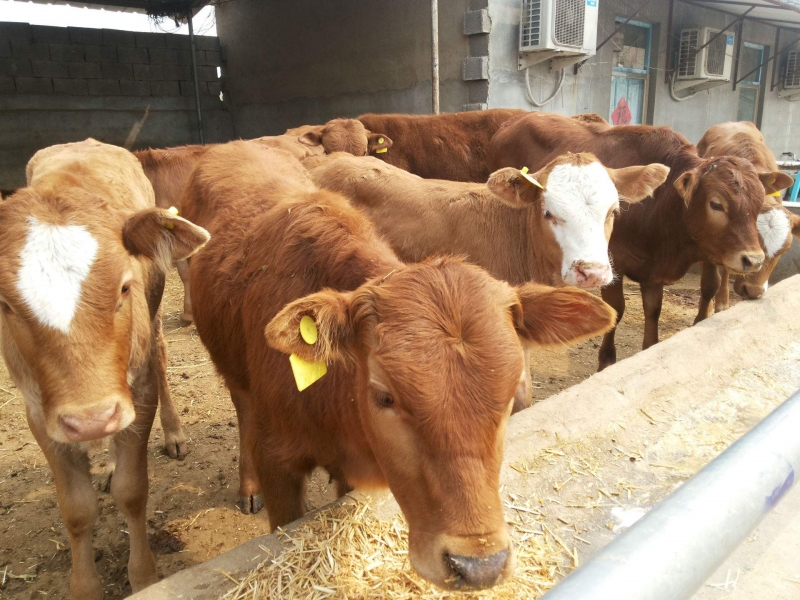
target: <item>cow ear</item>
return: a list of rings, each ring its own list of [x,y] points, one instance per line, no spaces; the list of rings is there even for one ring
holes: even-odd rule
[[[800,216],[790,213],[790,222],[792,230],[792,233],[794,237],[800,238]]]
[[[609,331],[615,324],[616,312],[600,298],[585,291],[570,287],[554,288],[537,284],[530,283],[516,288],[519,303],[512,307],[516,329],[523,340],[541,346],[554,346],[574,343]]]
[[[651,196],[654,192],[666,179],[670,170],[666,165],[655,163],[644,166],[634,166],[617,169],[606,168],[620,196],[629,203],[637,202]]]
[[[507,205],[519,209],[528,207],[540,201],[545,189],[534,184],[518,169],[509,167],[498,170],[491,174],[487,182],[488,189]],[[527,176],[539,182],[542,170],[534,174]]]
[[[350,315],[351,293],[342,293],[330,290],[325,290],[296,300],[284,307],[270,322],[265,329],[265,336],[269,345],[278,351],[288,354],[294,354],[309,362],[327,362],[341,360],[348,356],[355,339]],[[316,331],[316,339],[304,337],[301,332],[301,322],[305,316],[310,318]]]
[[[697,169],[692,169],[680,175],[675,181],[673,185],[684,200],[686,206],[688,206],[699,181],[699,175]]]
[[[379,154],[387,152],[389,148],[393,145],[393,141],[389,137],[382,134],[370,133],[368,137],[368,154]]]
[[[792,178],[784,173],[779,171],[775,172],[771,172],[759,173],[758,175],[767,194],[771,194],[790,187],[793,183]]]
[[[321,146],[323,141],[322,128],[318,128],[307,132],[300,136],[298,139],[299,142],[307,146],[312,147]]]
[[[170,269],[173,262],[186,259],[206,244],[210,238],[209,233],[204,229],[180,217],[168,210],[157,208],[152,208],[137,212],[127,219],[123,227],[123,242],[126,249],[135,256],[143,255],[157,262],[162,270],[166,271]]]

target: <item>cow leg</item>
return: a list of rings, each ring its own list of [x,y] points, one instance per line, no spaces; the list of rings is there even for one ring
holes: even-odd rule
[[[136,419],[129,427],[114,436],[113,442],[117,459],[117,463],[111,483],[111,492],[118,508],[125,518],[128,526],[130,545],[130,553],[128,565],[128,577],[134,593],[158,581],[155,559],[149,547],[146,526],[146,510],[148,491],[147,445],[158,402],[158,387],[145,384],[147,388],[136,400]],[[152,365],[151,375],[157,375],[153,371],[157,369],[157,365]]]
[[[694,321],[694,325],[698,323],[712,315],[711,306],[711,302],[715,297],[720,289],[720,272],[715,264],[707,262],[703,262],[700,287],[701,296],[697,315]],[[727,276],[725,279],[727,288]]]
[[[721,284],[715,298],[715,312],[721,312],[729,308],[729,270],[725,267],[719,267],[719,272],[721,279]]]
[[[264,498],[260,491],[258,477],[254,467],[252,457],[245,444],[246,430],[250,421],[248,417],[249,398],[242,392],[231,390],[231,398],[236,409],[239,432],[239,473],[240,481],[238,507],[243,514],[254,514],[260,511],[264,506]]]
[[[190,291],[189,271],[188,260],[182,260],[175,263],[179,276],[183,284],[184,290],[184,305],[183,312],[181,316],[181,321],[188,324],[193,323],[193,315]]]
[[[160,418],[163,430],[165,449],[170,458],[177,459],[184,459],[187,453],[187,438],[183,431],[178,413],[172,401],[167,378],[167,368],[168,362],[166,345],[160,323],[157,336],[158,350],[157,362],[158,392],[160,403]]]
[[[601,371],[616,362],[615,331],[625,312],[625,300],[623,290],[623,278],[621,275],[606,287],[601,288],[601,295],[604,301],[616,311],[617,315],[614,329],[605,334],[602,341],[599,352],[599,364],[598,371]]]
[[[264,494],[263,498],[268,512],[270,527],[273,531],[278,527],[282,527],[304,515],[305,485],[305,477],[294,472],[287,470],[270,457],[258,457],[256,461],[257,470]],[[337,482],[337,491],[339,491],[338,480]]]
[[[47,435],[44,426],[28,415],[28,422],[36,440],[45,456],[53,475],[59,509],[68,534],[71,551],[72,565],[70,581],[70,599],[75,600],[101,600],[103,596],[103,586],[95,567],[92,539],[92,532],[98,514],[96,493],[92,485],[88,455],[78,445],[54,443]]]
[[[645,325],[644,339],[642,348],[646,349],[658,343],[658,324],[662,307],[663,293],[663,285],[657,284],[641,284],[641,293],[644,313]]]

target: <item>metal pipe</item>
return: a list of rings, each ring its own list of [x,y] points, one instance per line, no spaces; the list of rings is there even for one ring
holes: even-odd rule
[[[674,0],[669,0],[669,8],[666,33],[667,38],[666,39],[667,43],[664,76],[665,74],[664,83],[669,83],[672,70],[673,50],[673,24]]]
[[[773,91],[777,84],[776,79],[776,72],[779,67],[779,63],[777,62],[772,66],[771,75],[771,79],[770,92]],[[777,26],[776,31],[775,43],[773,49],[773,55],[777,57],[778,49],[780,46],[780,38],[781,28]]]
[[[732,79],[733,81],[732,90],[735,92],[738,81],[737,79],[739,70],[743,32],[743,22],[741,22],[737,25],[735,45],[733,73]]]
[[[684,600],[689,598],[713,573],[789,490],[794,483],[800,464],[800,391],[786,401],[707,466],[545,595],[541,600]]]
[[[201,105],[198,78],[196,55],[196,46],[192,20],[192,12],[190,8],[187,12],[187,18],[189,33],[192,67],[194,90],[198,127],[200,144],[205,145],[204,136],[204,129],[202,117]]]
[[[438,24],[439,20],[438,15],[438,0],[431,0],[431,25],[432,47],[432,110],[433,114],[440,114],[440,101],[439,90],[440,86],[439,67],[439,47]]]

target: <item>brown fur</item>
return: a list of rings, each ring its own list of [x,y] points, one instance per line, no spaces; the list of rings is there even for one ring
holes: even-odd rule
[[[389,151],[375,156],[387,163],[427,179],[439,179],[459,181],[485,182],[490,174],[486,161],[489,142],[501,124],[513,117],[527,113],[523,110],[513,109],[491,109],[491,110],[431,115],[383,114],[365,114],[357,117],[369,130],[384,132],[395,142]]]
[[[763,203],[764,185],[749,162],[733,157],[705,160],[699,157],[695,148],[682,136],[665,127],[640,126],[608,127],[600,123],[587,123],[549,113],[533,113],[507,121],[492,139],[489,152],[489,166],[494,169],[508,166],[538,168],[565,151],[593,152],[608,168],[658,162],[672,169],[666,183],[657,190],[652,198],[626,208],[616,222],[609,246],[619,280],[603,290],[603,297],[623,316],[622,276],[641,283],[645,313],[645,349],[658,341],[658,325],[663,285],[679,280],[694,262],[705,260],[743,270],[759,266],[764,257],[758,241],[756,219]],[[612,332],[605,337],[600,354],[600,369],[617,360]],[[722,212],[712,210],[711,205],[718,202],[724,204]]]
[[[208,240],[207,233],[183,220],[165,237],[159,230],[146,236],[130,220],[155,210],[153,191],[138,162],[128,151],[91,140],[39,150],[27,166],[28,185],[0,204],[4,235],[0,239],[0,282],[2,349],[9,372],[25,398],[28,423],[53,472],[58,502],[70,540],[72,555],[71,599],[101,599],[104,590],[95,568],[91,533],[98,513],[84,442],[114,433],[112,450],[117,460],[110,489],[129,526],[130,538],[129,578],[134,592],[157,581],[155,561],[147,543],[146,524],[147,476],[147,441],[160,396],[171,407],[166,391],[166,364],[159,308],[165,277],[156,258],[170,254],[173,248],[190,246],[190,239]],[[21,251],[27,239],[32,217],[45,224],[83,226],[97,242],[98,250],[88,275],[81,285],[81,299],[67,333],[41,322],[17,288]],[[147,249],[132,255],[122,233],[127,226],[141,242],[147,241]],[[99,420],[106,411],[114,411],[107,422]],[[174,425],[182,436],[177,418]],[[197,247],[184,251],[183,258]]]
[[[324,466],[345,490],[348,484],[390,486],[409,522],[411,563],[427,578],[443,586],[490,586],[509,575],[514,566],[498,491],[504,429],[522,367],[521,337],[536,343],[578,339],[610,326],[614,315],[600,302],[581,290],[554,290],[531,284],[517,289],[489,277],[483,270],[456,259],[439,259],[416,265],[403,265],[376,233],[368,219],[337,194],[311,186],[286,154],[240,142],[213,149],[200,161],[188,189],[197,205],[211,199],[227,208],[216,212],[209,226],[216,233],[209,245],[190,262],[192,281],[196,282],[195,310],[198,332],[247,418],[241,418],[244,449],[251,454],[263,490],[272,528],[283,525],[303,514],[304,477],[316,466]],[[446,556],[483,557],[509,551],[491,577],[461,578],[449,568]],[[328,362],[328,374],[303,392],[297,392],[286,352]],[[298,338],[298,322],[307,314],[316,322],[320,340],[312,347]],[[555,309],[565,321],[548,318]]]
[[[778,165],[758,128],[752,122],[728,122],[712,126],[702,137],[697,146],[700,156],[710,158],[728,155],[742,158],[750,161],[758,173],[771,173],[778,172]],[[729,305],[729,270],[723,266],[717,266],[712,263],[704,263],[701,281],[701,300],[695,324],[711,315],[711,302],[713,298],[715,312],[726,310]],[[734,288],[744,299],[754,299],[761,296],[772,272],[783,254],[791,247],[792,235],[790,234],[783,248],[773,256],[767,256],[760,270],[746,275],[736,275],[734,279]],[[800,218],[783,208],[780,197],[765,196],[762,212],[777,209],[784,211],[796,230],[800,227]]]
[[[265,147],[283,150],[298,160],[313,155],[342,151],[362,156],[383,148],[391,148],[392,140],[387,136],[367,130],[359,121],[351,119],[335,119],[323,125],[313,126],[308,125],[288,130],[284,135],[257,138],[251,141]],[[195,164],[214,144],[204,146],[194,145],[163,149],[151,149],[135,152],[154,188],[157,206],[163,208],[176,207],[181,214],[194,214],[193,208],[184,205],[183,194]],[[178,262],[177,267],[184,286],[184,308],[181,319],[186,322],[192,322],[193,318],[188,272],[188,268],[184,262]]]

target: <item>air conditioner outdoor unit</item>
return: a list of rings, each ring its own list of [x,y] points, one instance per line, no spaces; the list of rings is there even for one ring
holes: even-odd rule
[[[786,69],[783,80],[782,89],[779,90],[778,97],[786,99],[790,101],[800,100],[800,51],[791,51],[787,53]]]
[[[556,71],[594,55],[596,50],[597,25],[598,21],[598,0],[522,0],[519,46],[519,70],[551,59],[551,70]]]
[[[730,82],[734,43],[734,33],[723,33],[719,36],[720,31],[709,28],[694,28],[681,30],[677,67],[677,80],[674,87],[675,91],[689,89],[696,92]]]

